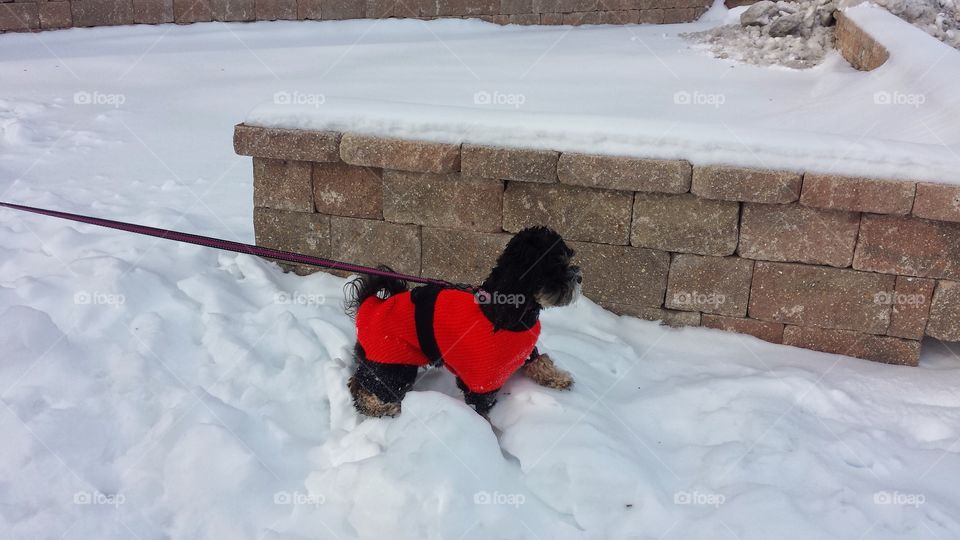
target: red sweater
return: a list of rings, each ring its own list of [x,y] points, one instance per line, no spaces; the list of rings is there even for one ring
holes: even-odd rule
[[[482,312],[473,294],[463,290],[443,289],[437,297],[433,320],[435,338],[445,365],[473,392],[484,393],[499,389],[513,373],[519,369],[532,353],[540,332],[539,320],[531,329],[524,331],[494,330],[493,325]],[[424,366],[430,362],[420,349],[410,292],[402,292],[383,300],[373,295],[362,303],[357,314],[357,338],[370,362]]]

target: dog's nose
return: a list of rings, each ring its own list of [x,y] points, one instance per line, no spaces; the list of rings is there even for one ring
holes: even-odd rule
[[[578,284],[583,282],[582,281],[582,274],[581,270],[579,266],[572,266],[570,269],[574,274],[575,279]]]

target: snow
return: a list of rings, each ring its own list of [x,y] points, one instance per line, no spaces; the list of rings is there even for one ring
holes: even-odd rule
[[[262,260],[0,209],[0,537],[81,539],[536,538],[954,538],[960,536],[960,350],[930,341],[918,369],[890,366],[775,345],[707,329],[671,329],[604,311],[586,299],[543,315],[543,348],[578,379],[573,392],[551,392],[519,377],[509,383],[488,424],[463,404],[447,372],[427,372],[396,419],[358,419],[344,387],[351,368],[352,323],[341,311],[343,280],[324,274],[298,278]],[[680,27],[646,28],[521,29],[457,22],[272,23],[84,29],[0,37],[0,199],[251,242],[251,164],[231,152],[231,125],[275,90],[324,87],[329,105],[340,95],[393,97],[395,104],[420,92],[418,112],[456,88],[477,88],[451,51],[488,78],[483,87],[510,91],[519,67],[545,43],[558,43],[525,77],[531,116],[563,126],[545,113],[574,94],[584,94],[583,116],[623,107],[622,121],[658,107],[622,97],[658,69],[636,34],[662,55],[677,45]],[[802,95],[829,104],[828,94],[897,81],[902,66],[865,77],[837,64],[801,72],[732,68],[725,84],[776,99],[784,123]],[[681,69],[699,66],[707,71],[685,84],[692,88],[718,73],[717,62],[700,53],[675,51],[665,58]],[[772,110],[764,97],[734,125],[740,130]],[[883,134],[908,119],[890,107],[879,121]],[[499,65],[478,63],[480,47],[499,58]],[[924,119],[946,137],[949,123]],[[931,73],[929,82],[949,83],[949,74]],[[565,75],[585,82],[562,90]],[[837,122],[864,122],[851,112]],[[623,68],[604,72],[616,60]]]

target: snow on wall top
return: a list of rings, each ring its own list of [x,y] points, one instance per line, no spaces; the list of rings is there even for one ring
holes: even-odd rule
[[[721,164],[955,183],[960,183],[960,126],[953,113],[960,104],[960,78],[955,77],[960,54],[880,8],[860,5],[847,13],[891,50],[891,61],[871,73],[856,72],[834,51],[822,65],[805,71],[753,66],[716,59],[689,47],[677,34],[706,28],[717,22],[662,26],[584,27],[570,29],[502,28],[432,45],[426,52],[421,44],[357,44],[325,78],[310,76],[280,89],[272,101],[255,107],[244,121],[251,125],[300,129],[327,129],[446,142],[463,142],[657,158],[686,159],[696,164]]]

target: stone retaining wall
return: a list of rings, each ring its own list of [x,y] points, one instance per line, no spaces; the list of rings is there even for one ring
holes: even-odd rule
[[[555,25],[654,23],[677,23],[694,21],[712,4],[709,0],[68,0],[58,1],[36,0],[0,0],[0,31],[31,31],[62,28],[132,24],[185,23],[217,21],[230,22],[266,20],[330,20],[397,17],[426,19],[441,18],[477,18],[500,24],[532,24]]]
[[[680,325],[700,325],[754,335],[764,340],[892,363],[916,365],[923,335],[951,341],[960,340],[960,187],[796,172],[693,165],[681,160],[654,160],[382,138],[363,135],[259,128],[238,124],[233,141],[237,154],[253,156],[256,239],[260,245],[370,265],[388,263],[398,271],[468,283],[480,283],[511,234],[529,225],[546,224],[558,230],[576,251],[585,275],[584,294],[614,312]]]

